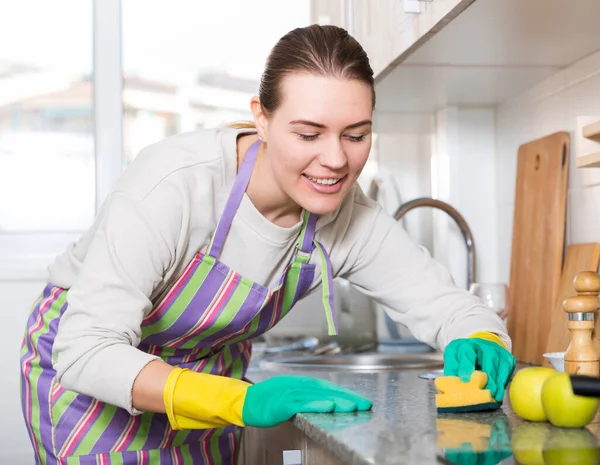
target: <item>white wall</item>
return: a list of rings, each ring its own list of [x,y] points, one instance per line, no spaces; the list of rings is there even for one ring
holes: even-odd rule
[[[600,168],[575,168],[576,122],[577,116],[600,115],[600,51],[551,77],[518,97],[504,103],[496,109],[496,166],[498,245],[498,276],[507,283],[510,271],[510,258],[515,186],[517,148],[523,143],[559,131],[566,130],[571,132],[571,145],[567,213],[567,244],[600,240]]]
[[[439,110],[436,115],[435,137],[432,174],[433,196],[451,205],[462,215],[471,230],[476,251],[476,282],[497,282],[496,218],[495,211],[494,138],[494,110],[490,108],[470,108],[448,107]],[[434,242],[433,253],[435,257],[448,267],[458,285],[467,289],[467,251],[464,239],[457,225],[445,212],[437,211],[434,217]]]

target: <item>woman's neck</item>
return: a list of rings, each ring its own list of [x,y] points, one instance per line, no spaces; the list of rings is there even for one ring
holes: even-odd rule
[[[298,205],[283,192],[281,191],[274,178],[266,157],[264,144],[261,144],[258,151],[253,171],[246,193],[257,210],[267,219],[274,224],[281,227],[288,228],[297,224],[300,220],[302,208]],[[258,139],[257,134],[249,134],[245,136],[239,136],[237,140],[237,162],[238,172],[248,148]]]

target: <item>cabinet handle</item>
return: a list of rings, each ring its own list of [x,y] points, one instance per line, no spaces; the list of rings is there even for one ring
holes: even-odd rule
[[[302,454],[301,450],[285,450],[287,451],[283,451],[283,465],[302,465]]]
[[[424,2],[430,2],[434,0],[403,0],[403,4],[404,12],[407,13],[420,13],[421,11],[421,4]]]

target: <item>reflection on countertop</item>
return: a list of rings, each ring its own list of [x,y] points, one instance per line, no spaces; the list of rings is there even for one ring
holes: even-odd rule
[[[423,369],[369,373],[315,370],[288,370],[264,371],[255,362],[248,374],[249,381],[256,382],[278,375],[314,376],[332,381],[366,396],[374,402],[373,411],[341,414],[302,414],[295,417],[292,423],[310,438],[328,450],[348,465],[453,464],[459,465],[532,464],[600,464],[600,449],[598,443],[600,424],[594,423],[583,429],[568,429],[556,428],[547,423],[532,423],[523,421],[512,411],[507,392],[501,409],[489,412],[450,414],[437,414],[435,404],[436,389],[432,380],[422,379]],[[255,354],[256,360],[261,358],[260,349]]]

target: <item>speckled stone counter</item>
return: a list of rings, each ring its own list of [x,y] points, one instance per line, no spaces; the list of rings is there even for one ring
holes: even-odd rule
[[[437,414],[435,406],[436,390],[433,381],[419,378],[423,370],[369,373],[290,370],[265,371],[254,367],[247,376],[254,383],[280,374],[314,376],[332,381],[370,398],[374,404],[373,411],[341,414],[303,414],[295,416],[294,425],[312,439],[348,465],[453,464],[476,464],[571,463],[600,464],[600,451],[597,447],[600,427],[596,422],[584,429],[568,430],[555,428],[546,423],[525,423],[512,411],[507,392],[502,408],[492,412],[453,414]],[[578,461],[581,455],[585,461]]]

